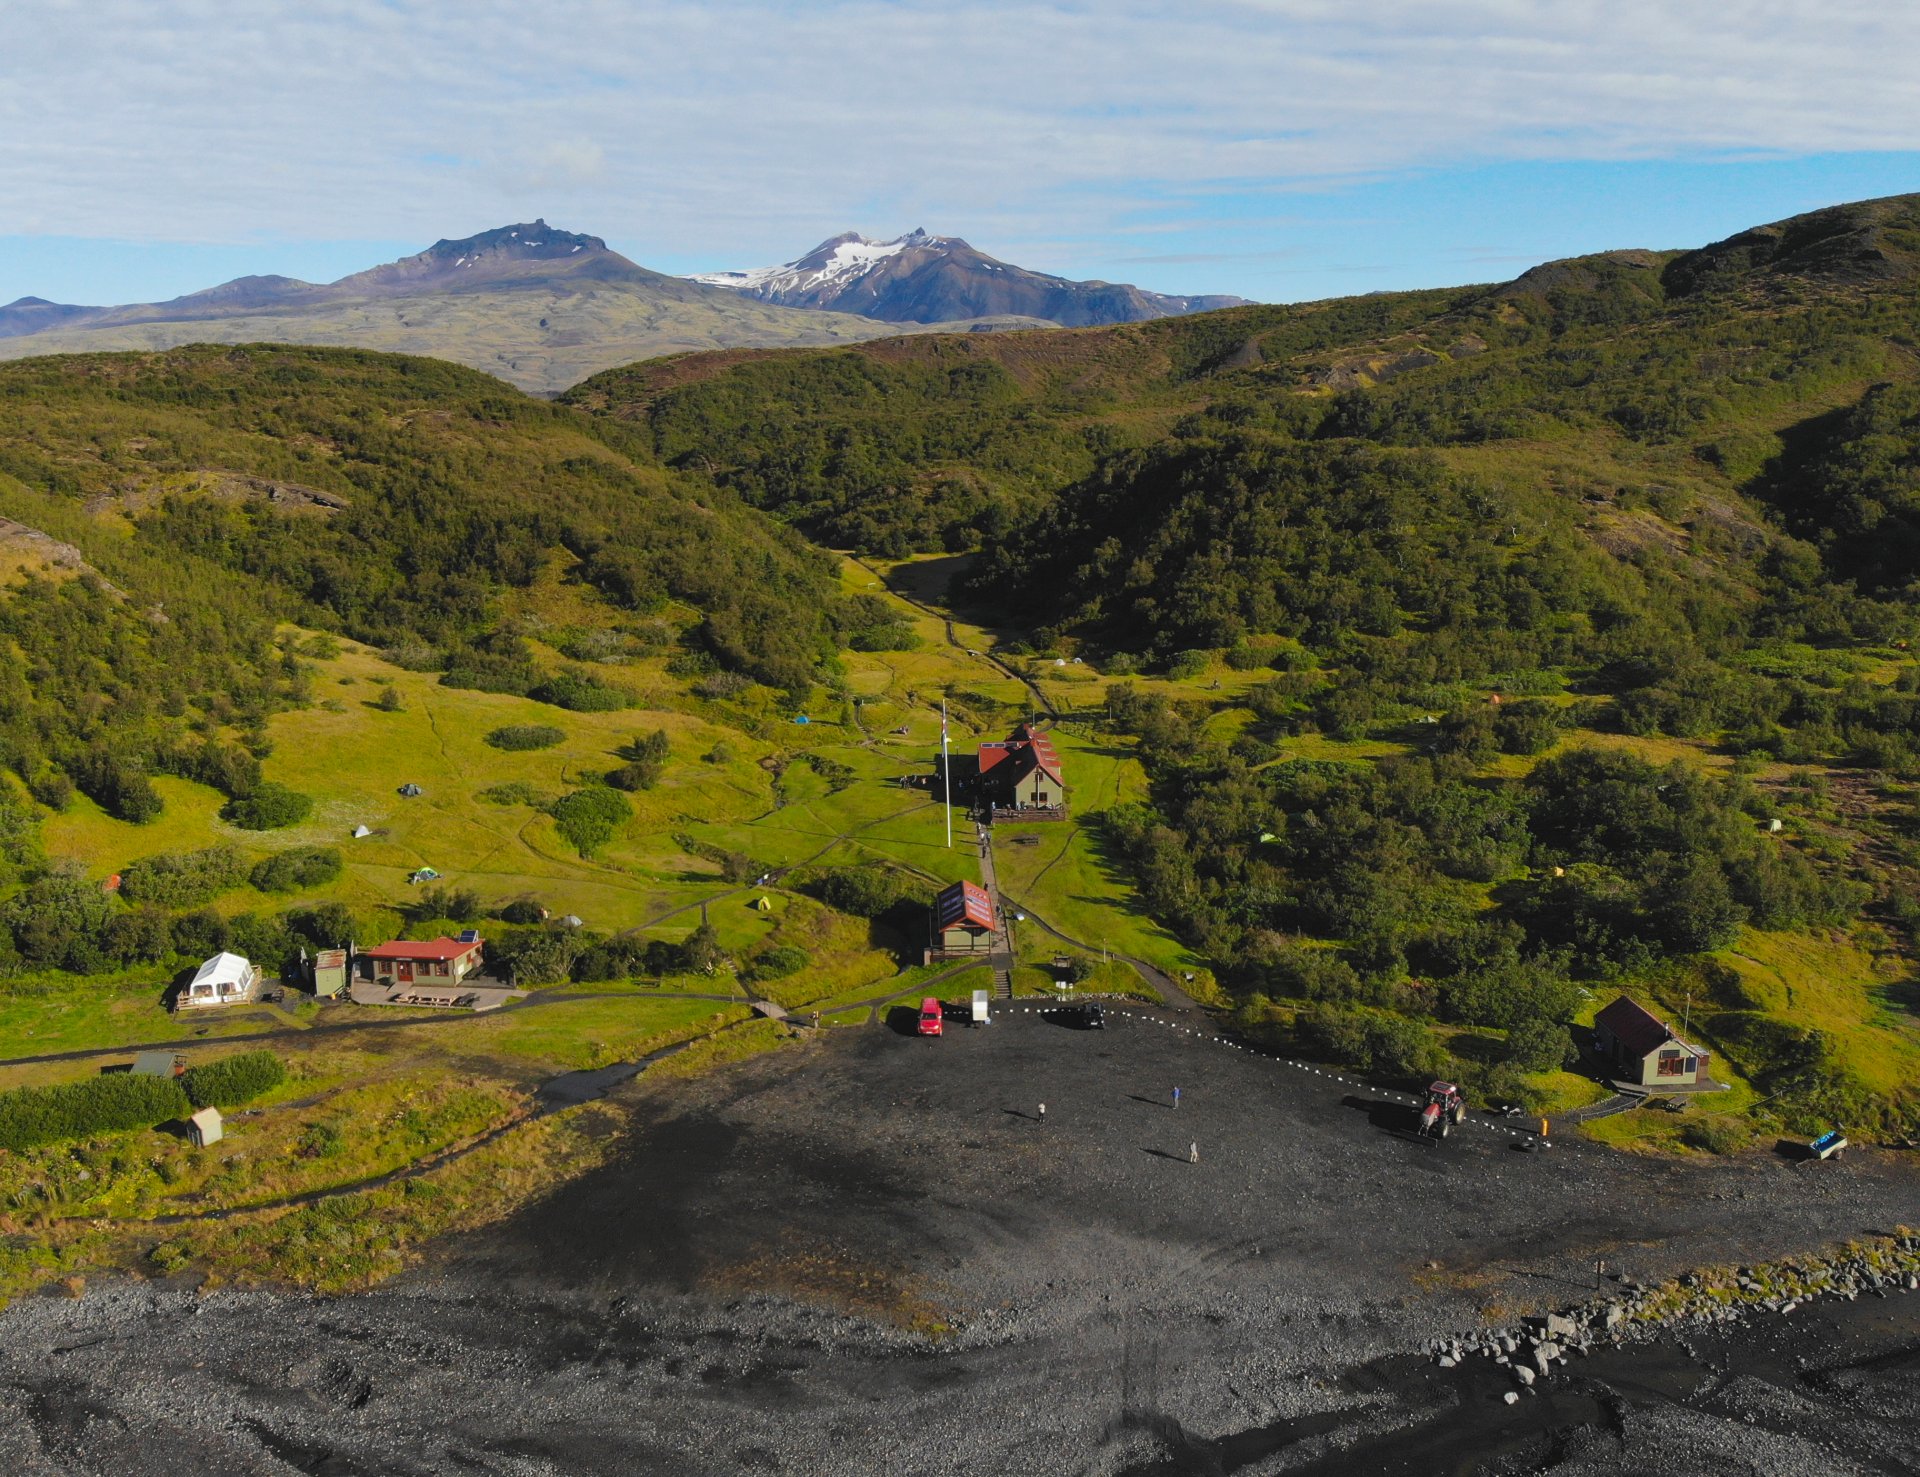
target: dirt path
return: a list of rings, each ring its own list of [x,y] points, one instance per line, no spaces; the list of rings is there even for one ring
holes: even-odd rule
[[[1073,947],[1092,953],[1107,953],[1127,964],[1161,995],[1167,1005],[1185,1011],[1198,1011],[1202,1009],[1167,972],[1146,961],[1126,953],[1091,944],[1067,934],[1050,923],[1026,904],[1007,897],[1006,903],[1023,914],[1026,920],[1034,924],[1047,934]]]
[[[953,617],[946,611],[927,603],[887,582],[882,573],[860,558],[849,554],[845,556],[871,575],[896,598],[942,623],[948,645],[1022,685],[1033,695],[1039,710],[1056,721],[1060,715],[1059,710],[1037,683],[990,653],[966,646],[957,636]]]
[[[207,1046],[260,1043],[297,1038],[303,1040],[349,1032],[427,1027],[502,1015],[575,1001],[622,999],[649,1000],[674,999],[709,1000],[719,1003],[741,1003],[739,995],[701,992],[663,991],[620,991],[564,992],[547,989],[484,1013],[455,1010],[429,1016],[374,1016],[359,1020],[279,1028],[247,1034],[141,1042],[0,1059],[1,1068],[127,1055],[148,1050],[188,1050]]]
[[[479,1133],[381,1173],[350,1182],[314,1189],[274,1199],[206,1210],[171,1212],[152,1216],[108,1218],[115,1227],[161,1227],[226,1220],[242,1215],[295,1208],[373,1191],[425,1175],[460,1160],[518,1128],[599,1097],[612,1088],[643,1073],[650,1066],[720,1032],[716,1031],[670,1044],[633,1061],[592,1072],[567,1072],[540,1087],[533,1106],[519,1110],[503,1121]],[[103,1218],[96,1215],[50,1217],[53,1222],[101,1224]],[[569,1090],[575,1079],[602,1078],[589,1090]]]

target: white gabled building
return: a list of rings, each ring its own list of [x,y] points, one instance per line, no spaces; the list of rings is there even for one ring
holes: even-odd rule
[[[228,952],[222,952],[204,961],[180,994],[178,1004],[183,1007],[201,1007],[243,1002],[251,998],[260,980],[259,970],[244,957]]]

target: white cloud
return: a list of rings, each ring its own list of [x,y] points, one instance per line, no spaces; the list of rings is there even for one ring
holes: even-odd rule
[[[1920,47],[1920,9],[1870,0],[1733,0],[1709,7],[1662,0],[1203,0],[1028,3],[726,0],[390,0],[8,0],[0,23],[0,231],[198,242],[281,237],[432,239],[534,215],[607,236],[639,256],[710,253],[713,266],[780,258],[838,228],[964,230],[988,245],[1106,235],[1176,196],[1200,215],[1208,199],[1452,162],[1920,149],[1920,92],[1909,76]]]
[[[605,179],[607,171],[605,152],[601,145],[590,139],[576,137],[555,140],[529,148],[519,166],[506,172],[504,182],[509,190],[531,194],[546,190],[570,191],[597,184]]]

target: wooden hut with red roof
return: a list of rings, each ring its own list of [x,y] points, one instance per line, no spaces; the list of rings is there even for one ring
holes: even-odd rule
[[[484,941],[475,930],[464,930],[458,939],[442,937],[428,941],[395,940],[358,954],[369,978],[381,985],[402,986],[419,983],[454,984],[480,969],[484,954]]]
[[[1594,1028],[1596,1045],[1619,1080],[1650,1087],[1688,1087],[1706,1083],[1710,1053],[1679,1038],[1666,1023],[1624,994],[1597,1013]]]
[[[985,889],[971,882],[959,881],[941,891],[936,897],[932,911],[928,958],[990,953],[994,946],[997,929],[993,903]]]

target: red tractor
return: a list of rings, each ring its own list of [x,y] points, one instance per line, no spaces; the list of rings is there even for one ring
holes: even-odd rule
[[[1465,1114],[1464,1098],[1458,1086],[1450,1082],[1436,1081],[1429,1085],[1426,1101],[1420,1112],[1416,1130],[1421,1137],[1436,1140],[1444,1140],[1453,1127],[1463,1121]]]

